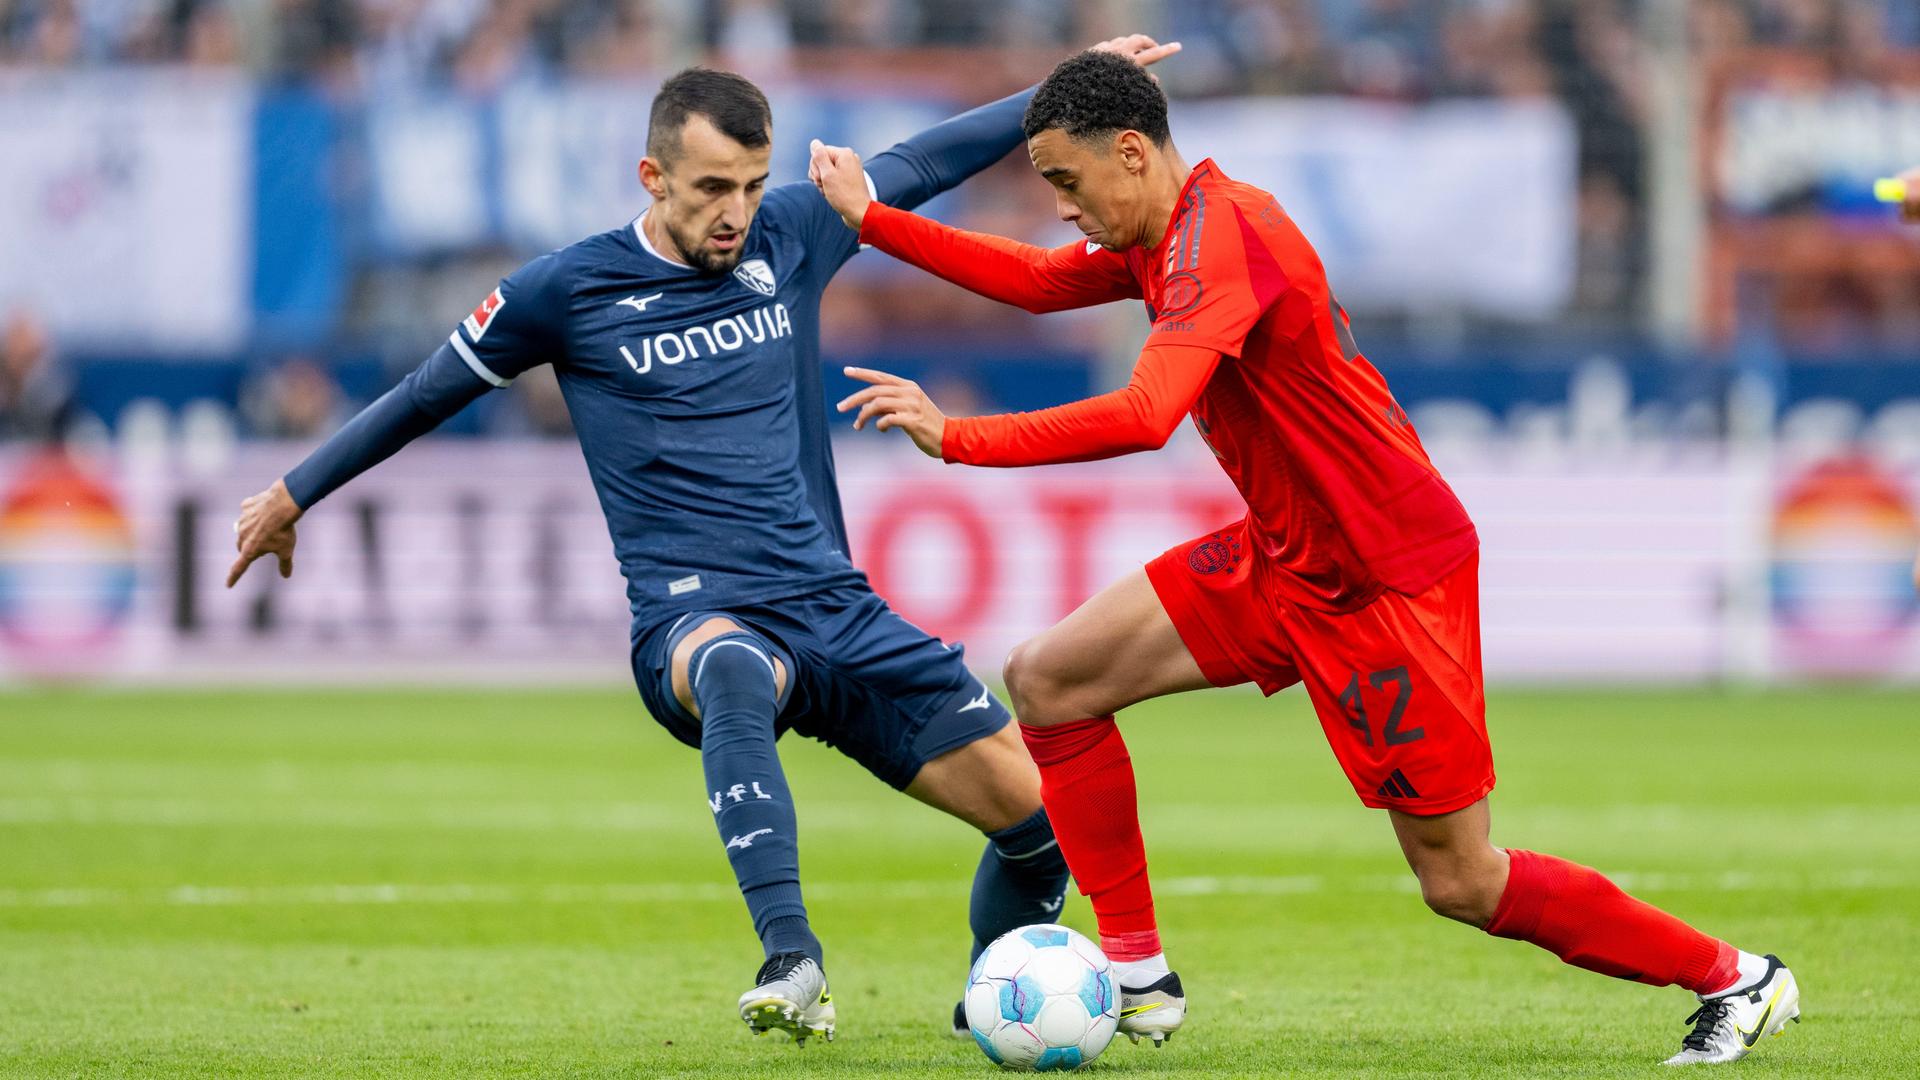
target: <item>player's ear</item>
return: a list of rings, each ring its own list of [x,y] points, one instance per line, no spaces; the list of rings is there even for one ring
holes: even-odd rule
[[[666,182],[665,173],[651,157],[643,157],[638,164],[638,177],[643,186],[654,200],[664,200],[666,193]]]
[[[1150,145],[1146,137],[1137,131],[1129,129],[1120,132],[1116,139],[1116,151],[1123,166],[1129,173],[1138,176],[1145,172],[1147,160],[1147,151]]]

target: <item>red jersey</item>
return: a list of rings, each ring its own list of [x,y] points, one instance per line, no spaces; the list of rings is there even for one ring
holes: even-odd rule
[[[1326,611],[1353,611],[1388,589],[1411,597],[1425,591],[1478,550],[1477,534],[1462,505],[1434,467],[1380,374],[1355,348],[1345,312],[1333,297],[1318,256],[1271,194],[1228,178],[1208,159],[1192,169],[1160,243],[1119,253],[1079,242],[1050,250],[956,229],[874,203],[864,221],[860,239],[972,290],[1038,312],[1132,298],[1144,298],[1153,328],[1129,386],[1109,394],[1037,412],[948,420],[942,454],[949,461],[1006,466],[1101,458],[1161,446],[1187,413],[1248,505],[1248,519],[1275,588],[1295,602]]]

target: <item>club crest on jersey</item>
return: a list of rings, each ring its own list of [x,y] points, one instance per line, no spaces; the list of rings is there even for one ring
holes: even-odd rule
[[[471,342],[478,343],[489,327],[493,318],[504,305],[504,299],[500,289],[496,287],[474,310],[462,323]]]
[[[762,295],[772,297],[776,291],[776,281],[770,265],[764,259],[750,259],[739,264],[733,272],[736,279]]]
[[[1161,288],[1161,305],[1156,317],[1177,316],[1191,311],[1199,305],[1203,295],[1203,287],[1199,278],[1191,272],[1180,272],[1167,276]]]

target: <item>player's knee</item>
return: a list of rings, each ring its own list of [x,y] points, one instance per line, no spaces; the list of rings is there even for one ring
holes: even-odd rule
[[[725,617],[717,616],[706,620],[687,634],[676,646],[671,657],[673,690],[681,706],[698,719],[700,715],[699,694],[696,681],[717,658],[725,668],[735,662],[753,661],[772,671],[776,695],[783,693],[787,676],[785,665],[771,645],[758,634]],[[722,638],[736,641],[746,648],[737,650],[720,649],[716,654],[714,647]]]
[[[1074,718],[1056,707],[1066,683],[1057,668],[1049,662],[1044,639],[1035,638],[1020,642],[1009,654],[1003,668],[1003,679],[1013,711],[1021,723],[1031,726],[1046,726]]]
[[[1499,900],[1500,887],[1477,867],[1450,861],[1434,860],[1415,868],[1423,900],[1432,911],[1441,916],[1475,926],[1485,926],[1491,919]]]

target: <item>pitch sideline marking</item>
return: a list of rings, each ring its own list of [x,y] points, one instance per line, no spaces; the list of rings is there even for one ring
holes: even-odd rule
[[[228,886],[190,885],[143,889],[88,887],[0,889],[0,908],[49,908],[127,905],[206,906],[586,903],[627,904],[706,902],[738,902],[738,891],[730,882],[686,882],[524,885],[453,883],[428,884],[386,883],[289,886]],[[1920,875],[1864,868],[1816,873],[1750,872],[1695,873],[1625,872],[1610,875],[1624,889],[1650,891],[1806,891],[1920,888]],[[1265,896],[1329,893],[1416,893],[1418,886],[1410,874],[1328,878],[1322,875],[1213,876],[1171,877],[1155,881],[1155,892],[1168,897]],[[958,881],[812,882],[805,887],[808,895],[820,899],[921,900],[958,895],[964,884]]]

